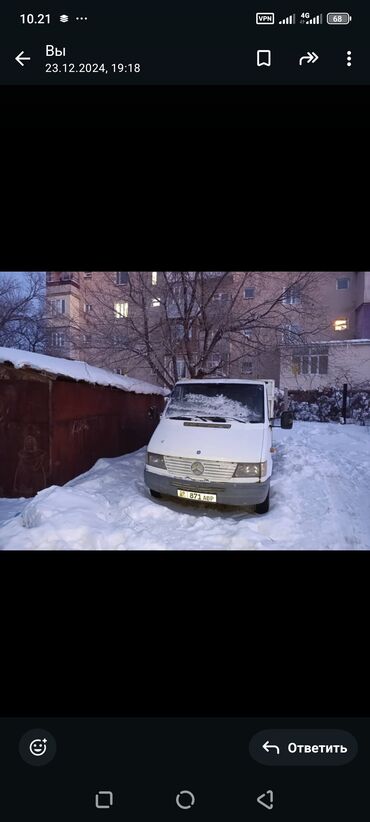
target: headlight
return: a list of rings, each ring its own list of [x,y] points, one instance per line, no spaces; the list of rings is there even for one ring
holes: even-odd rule
[[[165,464],[164,457],[161,455],[150,453],[148,451],[147,456],[147,464],[153,467],[154,467],[166,470],[166,466]]]
[[[260,478],[266,475],[267,469],[267,461],[260,463],[238,463],[234,473],[234,477],[255,477]]]

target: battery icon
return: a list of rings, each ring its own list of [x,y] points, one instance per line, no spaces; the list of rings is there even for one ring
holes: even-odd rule
[[[352,21],[352,17],[349,13],[343,12],[333,12],[327,14],[327,24],[336,25],[344,25],[348,24]]]

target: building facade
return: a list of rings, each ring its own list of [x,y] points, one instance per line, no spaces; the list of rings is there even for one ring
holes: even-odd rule
[[[211,296],[207,327],[200,321],[191,322],[185,333],[187,356],[195,358],[204,341],[204,334],[211,334],[225,322],[225,318],[231,310],[237,320],[211,349],[206,362],[213,375],[250,378],[273,378],[280,387],[310,389],[343,382],[363,383],[370,380],[370,272],[303,272],[300,279],[300,272],[205,272]],[[164,385],[154,368],[146,361],[142,307],[145,301],[145,323],[156,346],[159,357],[170,373],[176,361],[176,378],[188,376],[184,350],[183,306],[177,300],[175,286],[171,291],[171,299],[164,299],[163,272],[47,272],[47,301],[50,332],[48,353],[87,361],[155,384]],[[164,311],[171,326],[170,346],[163,338]],[[263,307],[268,304],[273,306],[268,323],[263,322]],[[310,275],[310,287],[304,288],[304,274]]]

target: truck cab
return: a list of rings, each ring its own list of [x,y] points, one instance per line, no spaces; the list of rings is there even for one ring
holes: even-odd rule
[[[235,506],[254,506],[257,513],[266,513],[269,508],[270,479],[272,472],[272,425],[274,413],[274,380],[202,379],[187,379],[176,383],[159,423],[148,445],[145,472],[145,482],[153,496],[167,495],[179,499]],[[291,423],[282,425],[282,427],[291,427]]]

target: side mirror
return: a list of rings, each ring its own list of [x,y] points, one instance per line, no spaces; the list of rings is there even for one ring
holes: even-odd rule
[[[283,411],[281,415],[281,428],[284,429],[291,429],[293,425],[293,416],[292,412],[287,411]]]

